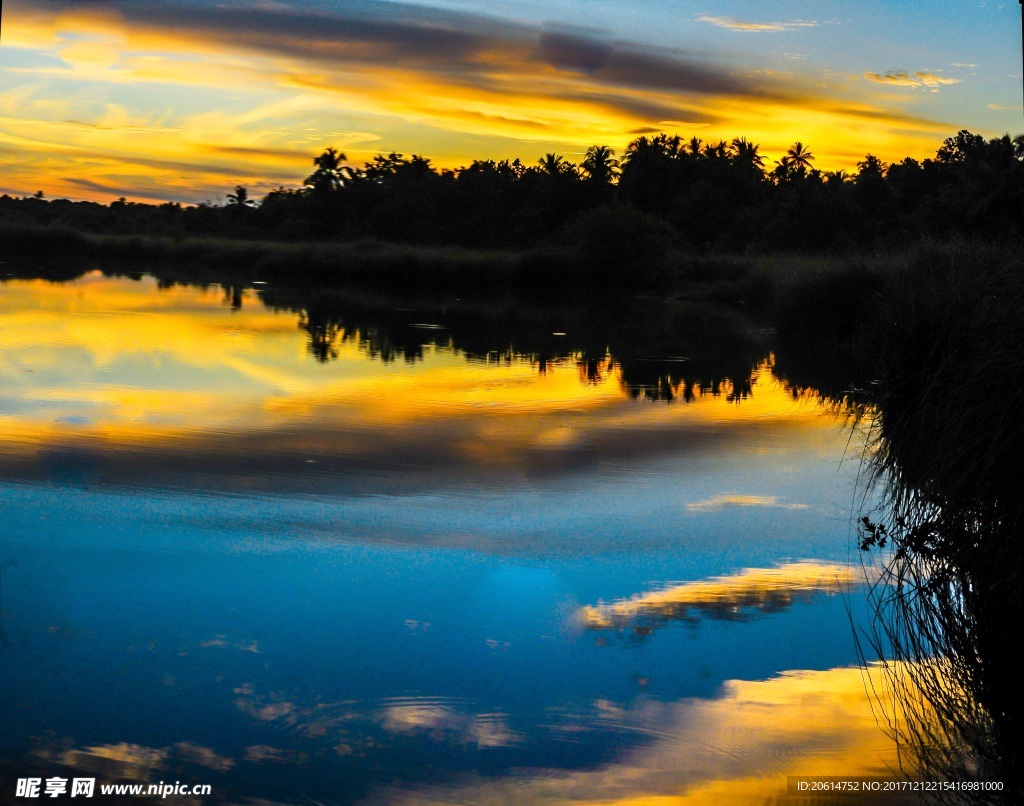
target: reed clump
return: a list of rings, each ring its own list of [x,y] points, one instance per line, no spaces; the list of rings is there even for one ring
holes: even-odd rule
[[[980,791],[967,802],[1019,803],[1024,792],[1021,770],[1022,713],[1016,652],[1024,587],[1022,576],[1024,509],[1021,482],[1024,459],[1024,426],[1019,415],[1024,382],[1024,255],[1020,250],[965,243],[921,247],[891,280],[872,333],[880,346],[880,384],[874,402],[873,473],[886,494],[880,516],[862,518],[862,546],[885,550],[882,577],[873,594],[877,613],[873,643],[877,652],[887,656],[904,723],[896,737],[922,772],[951,779],[1004,782],[1002,792]]]

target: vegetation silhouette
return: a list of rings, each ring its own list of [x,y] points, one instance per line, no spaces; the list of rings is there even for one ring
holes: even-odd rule
[[[1019,687],[1019,615],[1024,605],[1024,500],[1019,496],[1024,435],[1019,415],[1019,394],[1024,385],[1024,328],[1019,317],[1024,294],[1020,281],[1024,260],[1009,261],[997,254],[963,250],[951,260],[920,262],[905,277],[906,287],[895,297],[889,319],[895,323],[884,361],[878,420],[878,469],[887,483],[889,506],[878,523],[865,519],[863,542],[869,546],[887,543],[892,556],[887,565],[886,588],[878,591],[880,633],[895,648],[895,657],[909,661],[891,676],[909,694],[901,704],[910,717],[901,739],[924,769],[954,780],[1002,781],[1003,792],[978,792],[977,802],[1020,803],[1024,794],[1021,754],[1023,712]]]
[[[227,195],[227,202],[228,206],[234,206],[241,209],[254,206],[255,202],[249,197],[247,188],[240,186],[236,186],[235,192]]]
[[[312,240],[351,244],[369,239],[420,247],[455,247],[509,250],[544,249],[586,253],[590,231],[584,223],[600,209],[603,223],[618,222],[618,231],[628,231],[641,221],[646,233],[657,232],[642,259],[649,266],[671,263],[679,254],[715,252],[749,253],[863,251],[926,237],[972,236],[1020,241],[1024,233],[1024,135],[987,139],[965,130],[945,140],[931,160],[904,159],[888,165],[867,153],[854,175],[817,169],[812,148],[797,140],[769,171],[759,146],[743,137],[712,143],[665,134],[639,136],[628,145],[620,161],[606,144],[589,147],[578,165],[552,152],[532,165],[516,160],[477,160],[459,169],[436,169],[427,157],[397,153],[379,154],[358,168],[332,147],[312,159],[314,170],[301,187],[272,189],[257,204],[243,185],[237,185],[224,204],[142,204],[119,199],[108,205],[62,199],[0,197],[0,241],[10,254],[114,249],[113,241],[98,236],[193,238],[211,236],[307,244]]]
[[[865,646],[883,660],[894,697],[879,701],[908,770],[923,779],[968,782],[1001,782],[1004,788],[932,793],[939,802],[1020,803],[1024,797],[1024,777],[1021,770],[1022,718],[1018,662],[1019,615],[1024,604],[1024,500],[1020,495],[1021,466],[1024,461],[1024,431],[1019,414],[1020,392],[1024,389],[1023,252],[963,243],[920,250],[912,261],[867,292],[859,320],[847,318],[817,338],[818,348],[794,354],[782,348],[776,367],[796,393],[814,393],[871,425],[871,477],[883,494],[883,503],[860,519],[860,541],[882,573],[871,594],[876,617]],[[824,311],[836,309],[831,299],[850,295],[855,272],[817,284],[794,307],[807,306],[813,298]],[[821,323],[810,317],[799,332]]]

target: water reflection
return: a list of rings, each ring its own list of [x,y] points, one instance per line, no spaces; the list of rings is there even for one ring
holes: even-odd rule
[[[324,291],[118,278],[92,273],[64,285],[22,280],[0,285],[0,490],[5,502],[2,628],[11,640],[0,667],[0,778],[84,771],[112,780],[191,779],[215,784],[214,802],[390,802],[402,798],[582,800],[649,797],[775,797],[784,771],[858,772],[889,764],[864,697],[849,622],[864,617],[857,586],[848,555],[847,506],[856,468],[842,462],[848,438],[832,414],[777,379],[769,334],[736,313],[650,299],[568,306],[510,306],[495,300],[397,301]],[[642,641],[601,640],[620,634],[644,633]]]
[[[632,748],[601,764],[576,770],[559,766],[553,753],[548,765],[510,771],[500,763],[493,776],[461,775],[458,784],[412,785],[377,785],[363,792],[361,803],[593,803],[638,803],[731,804],[770,803],[785,796],[787,775],[829,775],[840,769],[847,775],[898,780],[896,748],[878,728],[864,695],[865,682],[883,692],[888,680],[877,666],[870,667],[867,682],[860,668],[793,671],[761,681],[726,680],[718,697],[662,701],[642,695],[623,702],[597,698],[570,711],[548,711],[544,728],[556,744],[572,743],[589,734],[632,735],[639,739]],[[272,698],[272,706],[243,686],[236,701],[240,710],[279,727],[275,744],[245,744],[234,759],[212,748],[185,741],[157,748],[123,742],[79,747],[68,741],[37,741],[24,771],[46,770],[48,774],[98,776],[102,781],[153,782],[178,778],[217,782],[213,802],[226,783],[258,780],[275,769],[293,783],[293,795],[309,790],[298,781],[337,765],[379,765],[384,755],[405,752],[422,757],[428,748],[455,755],[507,753],[524,744],[524,735],[510,728],[508,713],[474,713],[469,702],[432,698],[406,698],[376,703],[300,704]],[[819,803],[878,802],[846,795]],[[339,800],[349,802],[352,791],[341,790]],[[288,734],[301,736],[299,746]]]
[[[582,731],[597,727],[644,732],[653,738],[648,744],[596,768],[571,772],[549,768],[476,781],[454,788],[389,789],[369,800],[378,803],[603,803],[744,804],[786,801],[786,775],[829,775],[840,769],[844,775],[899,780],[897,749],[879,729],[864,696],[865,684],[885,689],[888,680],[876,665],[866,671],[859,668],[841,668],[822,671],[795,671],[763,681],[727,681],[720,697],[666,703],[642,698],[628,704],[600,701],[592,703],[587,720],[575,723]],[[847,794],[833,798],[819,797],[813,803],[880,802]]]
[[[637,636],[647,635],[656,627],[676,622],[694,625],[704,619],[727,620],[747,620],[757,615],[780,612],[819,593],[836,593],[864,581],[861,569],[843,565],[803,562],[770,569],[747,569],[737,575],[667,587],[611,603],[584,607],[580,612],[580,620],[590,630],[628,631]]]
[[[63,748],[51,745],[39,747],[34,754],[41,760],[73,769],[82,773],[97,775],[109,780],[122,781],[150,781],[153,775],[166,770],[170,748],[152,748],[126,743],[80,748]],[[194,757],[193,745],[187,745],[186,757]]]
[[[763,333],[740,315],[721,308],[647,298],[592,299],[583,304],[557,306],[519,305],[510,301],[450,298],[440,301],[373,298],[339,290],[265,287],[258,292],[261,300],[272,309],[296,312],[301,327],[308,335],[309,352],[321,363],[340,358],[344,344],[357,343],[370,357],[411,362],[422,360],[426,347],[448,347],[476,360],[507,362],[526,359],[543,371],[552,363],[572,358],[577,363],[580,379],[586,383],[598,382],[613,366],[619,369],[621,386],[631,395],[660,399],[722,393],[724,384],[737,399],[744,396],[745,385],[768,351]]]
[[[257,292],[270,308],[258,305],[256,292],[229,286],[230,316],[218,289],[112,278],[93,272],[71,283],[9,282],[4,289],[0,368],[6,391],[0,403],[0,475],[65,483],[174,485],[185,478],[192,487],[361,493],[383,478],[394,490],[449,476],[538,477],[561,475],[642,454],[667,454],[701,442],[748,439],[742,431],[810,423],[820,415],[816,406],[795,406],[772,376],[765,345],[755,329],[732,314],[642,300],[627,303],[636,307],[595,323],[587,311],[529,311],[497,317],[477,307],[422,311],[398,310],[329,294],[268,289]],[[688,401],[687,410],[653,412],[630,405],[629,398]],[[296,318],[310,337],[314,357],[331,359],[329,368],[304,359]],[[450,324],[424,327],[430,315]],[[744,399],[742,413],[728,405]]]

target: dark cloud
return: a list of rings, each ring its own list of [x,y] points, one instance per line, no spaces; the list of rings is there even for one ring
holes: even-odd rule
[[[734,74],[720,67],[684,58],[676,54],[649,52],[638,50],[618,51],[599,75],[602,81],[625,87],[714,95],[726,95],[778,100],[795,98],[795,94],[764,77],[755,78]]]
[[[222,49],[278,57],[285,63],[279,78],[282,84],[329,90],[373,91],[374,76],[387,77],[385,70],[405,71],[429,84],[504,97],[517,92],[557,104],[561,101],[583,102],[596,108],[635,116],[653,130],[661,120],[683,120],[704,125],[719,122],[715,116],[676,105],[701,106],[701,97],[741,99],[829,109],[846,117],[893,121],[935,130],[935,124],[878,109],[846,110],[798,77],[741,72],[701,54],[670,48],[654,48],[614,38],[610,32],[561,26],[541,26],[503,20],[475,13],[378,0],[352,0],[342,3],[300,0],[262,4],[238,3],[212,5],[194,0],[150,0],[117,5],[130,26]],[[954,80],[923,73],[912,76],[896,74],[871,78],[887,83],[911,80],[931,89]],[[494,117],[471,109],[461,111],[448,105],[452,117]],[[57,11],[72,4],[67,0],[48,5]],[[227,158],[245,155],[223,152]]]
[[[492,19],[485,16],[370,0],[339,5],[328,12],[285,6],[222,5],[218,7],[168,3],[125,4],[122,9],[131,23],[192,39],[216,41],[224,46],[288,57],[330,70],[356,64],[416,69],[449,81],[487,87],[496,63],[506,62],[510,74],[522,73],[524,77],[552,68],[571,72],[597,87],[612,85],[624,88],[778,99],[791,96],[781,85],[763,76],[755,78],[737,74],[679,51],[666,50],[654,51],[634,43],[614,41],[600,31],[537,27]]]
[[[538,45],[538,53],[541,61],[558,69],[571,70],[587,74],[592,74],[607,64],[613,52],[613,46],[609,43],[593,37],[565,31],[545,31],[540,34]]]
[[[123,186],[99,182],[84,178],[70,177],[65,181],[69,184],[77,187],[109,194],[118,197],[128,195],[130,191]],[[130,192],[134,193],[135,189]]]
[[[528,29],[515,26],[500,26],[490,19],[476,15],[447,13],[421,7],[379,2],[349,2],[329,12],[282,6],[255,7],[249,4],[207,6],[146,3],[124,7],[128,20],[171,32],[190,32],[195,38],[220,40],[226,45],[314,60],[337,60],[400,65],[427,65],[443,63],[450,67],[475,64],[479,57],[499,46],[520,39],[524,45],[529,38]]]
[[[130,197],[135,199],[146,198],[155,200],[188,203],[194,202],[194,191],[176,191],[172,188],[163,185],[157,186],[140,187],[136,182],[130,186],[101,182],[84,178],[68,177],[65,181],[68,185],[97,193],[108,195],[115,198]]]

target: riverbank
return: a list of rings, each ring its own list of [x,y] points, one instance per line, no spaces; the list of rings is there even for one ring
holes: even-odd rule
[[[748,255],[683,252],[655,238],[656,243],[622,243],[623,238],[602,236],[599,221],[587,231],[575,232],[566,241],[517,250],[405,245],[374,240],[342,241],[301,241],[259,240],[228,237],[98,234],[58,226],[0,225],[0,250],[5,255],[5,274],[44,273],[57,279],[94,268],[116,267],[129,263],[194,281],[245,283],[256,281],[301,285],[354,285],[382,290],[509,291],[526,296],[570,289],[573,293],[656,293],[667,296],[741,304],[757,310],[779,309],[786,317],[827,325],[834,322],[832,297],[862,304],[865,293],[880,294],[885,281],[915,263],[965,249],[1005,252],[1011,259],[1012,248],[956,242],[944,243],[923,239],[898,249],[808,255],[787,253]]]
[[[893,324],[913,320],[927,305],[957,307],[956,327],[970,330],[993,304],[985,301],[987,283],[1003,298],[1019,296],[1024,286],[1024,249],[1008,242],[921,239],[898,249],[830,254],[781,254],[749,255],[685,253],[660,243],[655,249],[632,248],[633,257],[595,251],[596,232],[577,233],[565,243],[518,250],[491,250],[403,245],[370,240],[293,242],[231,238],[98,234],[58,227],[8,227],[0,227],[0,248],[6,259],[0,272],[5,277],[69,280],[91,270],[133,277],[151,274],[165,284],[219,284],[236,296],[249,287],[301,311],[313,300],[358,298],[359,309],[386,311],[412,305],[439,310],[461,308],[489,318],[528,308],[584,307],[599,310],[640,299],[719,305],[744,313],[757,327],[776,331],[788,357],[786,371],[798,388],[805,373],[812,376],[806,385],[846,400],[850,378],[870,379],[878,374],[880,361],[899,334]],[[836,374],[833,383],[821,376],[827,367]]]

